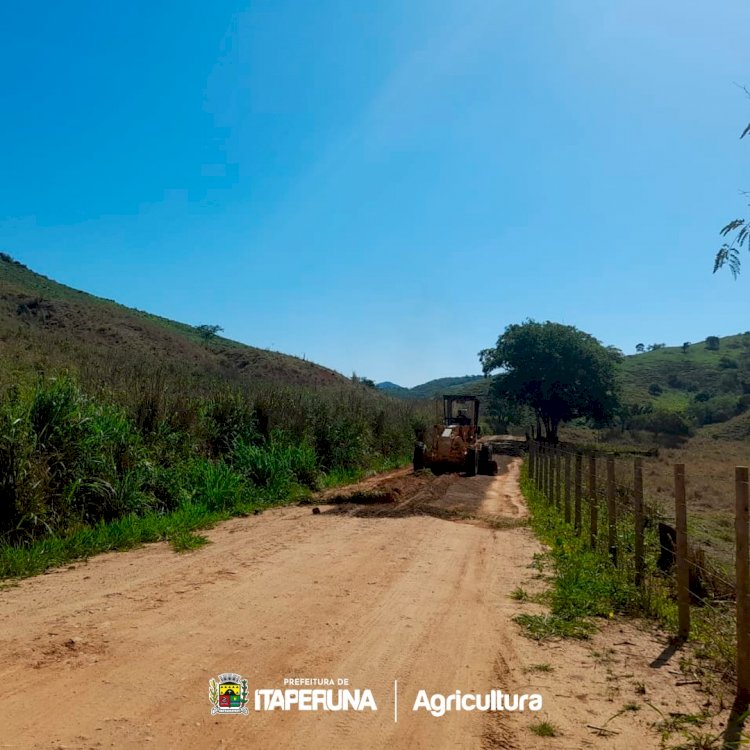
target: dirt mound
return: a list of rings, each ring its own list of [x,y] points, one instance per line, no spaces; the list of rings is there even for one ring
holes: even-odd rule
[[[400,502],[409,498],[439,479],[428,471],[414,472],[409,469],[400,469],[395,471],[370,477],[355,484],[323,491],[316,495],[317,502],[328,504],[362,504],[393,503]]]
[[[516,459],[506,455],[497,457],[499,474],[495,477],[485,476],[466,477],[456,473],[435,475],[428,471],[416,472],[402,470],[370,479],[342,490],[327,491],[318,496],[319,501],[332,506],[324,513],[362,518],[405,518],[413,516],[425,516],[497,528],[525,523],[527,515],[523,501],[513,489],[517,480],[518,464]]]

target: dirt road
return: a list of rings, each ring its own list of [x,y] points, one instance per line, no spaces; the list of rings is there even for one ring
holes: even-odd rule
[[[665,710],[694,710],[701,699],[692,686],[679,687],[669,669],[648,666],[664,647],[660,639],[612,622],[591,644],[564,642],[540,645],[524,638],[511,618],[519,612],[543,611],[539,605],[517,603],[508,595],[520,585],[533,592],[543,586],[531,564],[539,545],[523,523],[526,511],[517,486],[518,459],[506,460],[498,477],[419,479],[395,472],[384,485],[397,501],[385,504],[328,504],[314,515],[309,507],[285,508],[226,523],[207,533],[213,543],[183,556],[161,543],[131,552],[106,555],[0,590],[0,748],[214,748],[224,746],[264,748],[605,748],[659,747],[658,737],[648,726],[660,717],[646,710],[614,716],[642,682],[649,701]],[[377,712],[255,712],[251,698],[249,716],[211,715],[207,680],[229,670],[248,679],[251,697],[256,688],[284,688],[284,678],[348,679],[352,688],[373,690]],[[452,712],[440,718],[412,709],[417,693],[484,693],[493,688],[518,693],[541,693],[545,702],[541,714]],[[559,734],[554,738],[537,737],[530,729],[541,720],[552,722]],[[616,733],[605,737],[585,725],[603,725]],[[394,705],[394,683],[398,680],[398,709]]]

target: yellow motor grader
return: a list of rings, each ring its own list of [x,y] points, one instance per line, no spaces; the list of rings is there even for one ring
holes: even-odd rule
[[[436,424],[419,435],[414,449],[413,464],[414,470],[429,469],[436,473],[462,471],[468,476],[479,474],[493,475],[497,473],[497,463],[492,458],[491,445],[480,443],[479,410],[479,399],[472,395],[443,395],[443,422]]]

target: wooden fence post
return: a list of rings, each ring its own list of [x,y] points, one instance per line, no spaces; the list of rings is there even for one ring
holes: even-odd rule
[[[546,493],[548,502],[551,503],[553,500],[552,490],[554,478],[554,465],[553,450],[551,446],[547,450],[548,457],[547,466],[547,482]]]
[[[544,476],[544,450],[541,443],[537,443],[536,450],[536,487],[540,492],[542,488],[542,476]]]
[[[638,457],[634,459],[634,485],[633,498],[635,522],[635,537],[634,544],[635,566],[635,582],[638,586],[642,585],[644,569],[644,553],[643,542],[644,522],[643,499],[643,484],[642,459]]]
[[[542,468],[542,459],[541,446],[537,443],[535,447],[536,463],[535,477],[534,477],[536,489],[539,490],[540,479]]]
[[[549,497],[550,503],[554,505],[555,501],[556,464],[556,449],[552,446],[550,449],[550,465],[549,488]]]
[[[598,505],[596,481],[596,457],[593,455],[589,455],[589,480],[588,489],[590,508],[590,545],[592,549],[596,549],[598,532]]]
[[[676,544],[677,595],[678,601],[678,638],[685,639],[689,638],[690,628],[689,572],[687,555],[688,551],[687,536],[687,519],[685,481],[685,464],[675,464],[674,469],[675,495]]]
[[[607,498],[608,520],[608,543],[609,551],[613,564],[617,566],[617,519],[616,498],[615,475],[615,458],[611,456],[607,458]]]
[[[570,523],[571,519],[571,461],[570,454],[566,452],[564,459],[564,518],[566,523]]]
[[[541,443],[539,447],[540,451],[540,466],[538,482],[538,487],[540,492],[544,492],[545,488],[546,466],[546,448]]]
[[[556,468],[556,448],[552,447],[550,449],[550,467],[549,490],[549,499],[551,505],[555,505],[555,498]]]
[[[540,461],[539,484],[539,489],[542,494],[546,493],[546,473],[547,469],[546,462],[547,461],[546,448],[545,446],[540,444]]]
[[[528,477],[533,483],[534,477],[534,445],[532,441],[528,441],[528,454],[527,465]]]
[[[749,542],[750,502],[748,490],[748,467],[735,467],[736,514],[735,521],[736,543],[736,591],[737,657],[737,699],[747,706],[750,701],[750,571]]]
[[[543,485],[542,484],[544,469],[544,455],[543,446],[540,444],[538,444],[537,451],[537,455],[538,465],[536,479],[537,489],[541,491]]]
[[[575,477],[574,500],[574,526],[576,533],[580,533],[581,521],[581,508],[582,486],[582,455],[577,452],[575,459]]]
[[[554,451],[555,474],[554,475],[554,488],[553,490],[555,507],[559,509],[561,502],[561,454],[560,450],[557,446]]]

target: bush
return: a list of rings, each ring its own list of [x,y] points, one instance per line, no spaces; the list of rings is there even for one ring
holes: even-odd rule
[[[285,444],[278,439],[268,445],[256,445],[240,442],[236,443],[232,458],[232,464],[245,478],[256,486],[276,494],[287,491],[292,484],[297,483],[312,488],[317,486],[319,473],[315,451],[311,446],[305,444],[301,445]]]
[[[192,489],[186,498],[189,502],[203,506],[209,511],[231,511],[244,501],[250,500],[250,495],[242,477],[227,464],[222,461],[212,461],[205,459],[200,459],[195,461],[189,469],[189,482]]]
[[[656,383],[649,384],[648,390],[649,394],[653,396],[658,396],[662,394],[663,390],[660,385]]]
[[[689,417],[695,420],[698,425],[710,424],[723,422],[728,420],[742,412],[745,408],[741,399],[736,396],[728,395],[717,396],[701,402],[695,402],[688,407],[688,413]]]
[[[207,446],[210,455],[216,457],[221,456],[232,451],[236,441],[242,441],[248,443],[258,442],[262,439],[259,433],[253,404],[238,393],[224,392],[207,401],[203,411],[203,424]]]
[[[662,434],[681,436],[686,436],[690,434],[690,426],[683,416],[679,413],[665,410],[655,410],[650,413],[638,415],[632,418],[631,425],[633,429],[641,429],[653,432],[655,436]]]

